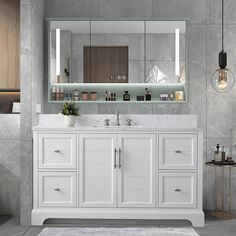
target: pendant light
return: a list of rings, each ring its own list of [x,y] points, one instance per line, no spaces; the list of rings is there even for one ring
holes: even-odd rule
[[[213,74],[211,78],[211,84],[215,91],[222,93],[230,91],[233,87],[235,83],[235,78],[233,73],[227,68],[226,69],[227,63],[227,54],[224,50],[224,0],[222,0],[222,50],[219,54],[219,67]]]

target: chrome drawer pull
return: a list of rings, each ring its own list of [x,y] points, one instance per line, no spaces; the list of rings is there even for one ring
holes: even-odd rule
[[[115,147],[114,150],[114,168],[115,170],[117,166],[116,162],[117,162],[116,158],[117,159],[116,155],[117,151]]]
[[[176,192],[181,192],[181,190],[177,188],[178,189],[173,190]]]
[[[54,150],[55,153],[60,153],[60,150]]]
[[[183,153],[179,150],[176,150],[175,153]]]
[[[54,191],[59,192],[61,190],[59,188],[55,188]]]
[[[119,153],[119,157],[118,155],[119,160],[118,163],[119,161],[118,167],[120,170],[121,166],[121,151],[120,147],[118,151]]]

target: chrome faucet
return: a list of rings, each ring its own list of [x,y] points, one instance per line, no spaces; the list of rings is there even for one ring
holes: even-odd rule
[[[119,111],[120,110],[116,109],[116,124],[114,125],[119,126],[120,126],[119,116],[120,114],[119,115]]]

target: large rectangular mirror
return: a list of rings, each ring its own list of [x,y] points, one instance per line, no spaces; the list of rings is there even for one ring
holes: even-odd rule
[[[185,21],[158,21],[154,20],[138,21],[119,21],[98,20],[94,21],[50,21],[50,82],[55,83],[177,83],[185,81],[185,69],[186,65],[185,50]]]

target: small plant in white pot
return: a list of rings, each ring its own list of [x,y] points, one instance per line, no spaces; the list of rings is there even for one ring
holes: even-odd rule
[[[65,102],[62,107],[62,108],[61,112],[64,117],[64,122],[66,126],[74,126],[76,119],[77,116],[79,116],[79,107],[73,102]]]

